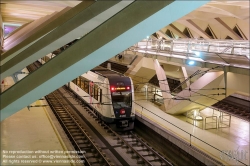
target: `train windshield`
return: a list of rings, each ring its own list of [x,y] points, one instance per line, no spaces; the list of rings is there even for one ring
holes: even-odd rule
[[[132,106],[132,96],[131,92],[112,92],[112,102],[115,110],[116,109],[123,108],[127,108]]]

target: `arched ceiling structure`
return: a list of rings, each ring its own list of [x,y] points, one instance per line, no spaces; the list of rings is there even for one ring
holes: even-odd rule
[[[185,16],[169,25],[163,28],[154,34],[155,37],[160,38],[161,37],[166,39],[173,38],[193,38],[216,39],[249,40],[249,1],[228,1],[225,0],[221,1],[212,1],[201,7],[197,9]],[[15,26],[24,25],[33,21],[60,11],[67,7],[74,7],[82,1],[26,1],[22,0],[18,1],[12,0],[1,0],[1,11],[2,21],[4,25]],[[181,9],[184,6],[180,6]],[[12,28],[13,31],[13,27],[9,27]]]
[[[162,37],[166,39],[171,38],[193,38],[216,39],[222,39],[245,40],[249,40],[249,1],[211,1],[205,5],[195,10],[187,15],[158,31],[155,35],[157,38]]]
[[[1,13],[3,22],[9,24],[19,24],[23,25],[24,24],[29,23],[40,18],[51,14],[55,12],[59,12],[60,11],[66,7],[73,7],[80,3],[81,1],[32,1],[22,0],[18,1],[14,0],[1,0]]]
[[[28,1],[22,0],[18,1],[14,0],[1,0],[0,5],[1,16],[0,17],[0,28],[3,28],[3,34],[1,31],[1,37],[6,36],[15,30],[19,27],[26,25],[34,21],[50,15],[52,15],[61,11],[67,7],[70,8],[75,6],[81,2],[82,1],[66,1],[68,0],[62,1]]]

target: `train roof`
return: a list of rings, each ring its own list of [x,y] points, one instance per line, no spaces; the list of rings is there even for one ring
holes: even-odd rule
[[[98,66],[90,70],[93,72],[95,72],[95,73],[105,77],[123,77],[124,75],[120,73],[113,70],[108,69],[100,66]]]

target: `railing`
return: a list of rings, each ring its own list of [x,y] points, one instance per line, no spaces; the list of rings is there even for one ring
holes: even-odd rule
[[[218,119],[217,121],[217,116],[208,116],[210,117],[205,117],[205,130],[210,129],[217,129]]]
[[[218,128],[221,128],[230,127],[231,123],[231,115],[228,114],[224,115],[226,113],[221,112],[219,117]]]
[[[185,121],[199,128],[203,129],[203,117],[200,118],[202,119],[195,119],[195,118],[190,116],[186,116],[187,120]]]
[[[217,108],[211,106],[210,109],[214,110],[213,111],[213,115],[210,117],[215,118],[216,118],[217,128],[226,128],[231,126],[231,115],[222,111]],[[215,110],[219,112],[219,115],[218,115],[214,112]]]
[[[226,156],[231,159],[237,161],[237,162],[247,166],[248,165],[244,163],[236,158],[231,154],[226,153],[225,151],[221,150],[210,144],[204,141],[190,133],[181,128],[170,122],[164,118],[158,115],[152,111],[149,110],[143,106],[135,102],[133,102],[137,105],[141,107],[141,110],[139,110],[140,114],[138,116],[143,119],[143,113],[141,112],[145,111],[149,112],[154,115],[163,120],[169,124],[176,129],[186,134],[189,138],[189,140],[188,141],[190,146],[194,146],[192,144],[192,139],[200,141],[204,146],[202,147],[206,149],[209,148],[209,147],[217,151],[220,156],[222,155]],[[217,163],[219,162],[212,157],[203,152],[202,152],[204,156],[206,156],[213,161]],[[176,138],[176,134],[172,133]],[[184,139],[183,141],[185,142]]]
[[[238,55],[245,55],[249,57],[249,41],[233,40],[210,40],[190,39],[185,39],[165,40],[154,40],[150,39],[148,40],[144,40],[136,44],[135,46],[141,48],[145,48],[153,50],[167,50],[171,51],[182,52],[191,53],[197,51],[201,52],[222,53]]]
[[[245,68],[249,68],[249,64],[248,62],[250,58],[249,55],[250,49],[249,45],[249,41],[241,40],[243,41],[237,40],[217,40],[213,39],[209,40],[187,39],[163,40],[158,40],[148,39],[137,43],[128,49],[129,51],[142,53],[146,57],[154,55],[155,56],[162,56],[193,60],[200,62],[207,62],[217,64],[231,65],[227,62],[229,61],[231,62],[233,66],[238,67]]]

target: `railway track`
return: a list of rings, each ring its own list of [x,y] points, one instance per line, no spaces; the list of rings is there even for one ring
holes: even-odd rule
[[[124,152],[122,157],[126,158],[130,158],[132,160],[138,165],[146,165],[150,166],[157,165],[162,165],[171,166],[172,164],[165,158],[157,152],[142,139],[131,131],[127,132],[117,133],[114,131],[107,125],[101,121],[98,117],[96,113],[93,109],[86,107],[85,103],[79,97],[72,90],[69,94],[73,97],[77,97],[75,99],[78,103],[79,104],[84,106],[87,113],[94,118],[101,127],[111,136],[112,136],[112,139],[117,141],[115,146],[114,144],[113,147],[120,148],[124,149],[126,152],[125,154]],[[66,86],[65,88],[64,86],[64,90],[67,90]]]
[[[138,136],[134,133],[132,131],[128,132],[118,133],[114,132],[111,128],[100,120],[95,111],[91,108],[75,93],[69,89],[65,86],[53,92],[45,97],[52,110],[68,137],[75,149],[78,153],[79,157],[84,163],[84,165],[150,165],[174,165],[156,151],[151,146]],[[100,145],[99,142],[93,139],[92,135],[89,134],[89,130],[84,129],[83,125],[79,122],[86,121],[86,124],[91,125],[83,115],[78,111],[79,107],[84,108],[86,114],[93,118],[100,127],[103,130],[111,137],[112,141],[102,135],[100,130],[97,131],[96,127],[90,126],[91,130],[96,130],[95,132],[98,138],[102,141],[105,146]],[[28,67],[29,71],[34,71],[42,65],[38,61],[35,63]],[[112,153],[111,157],[107,150]],[[68,96],[64,97],[67,92]],[[69,99],[73,99],[70,102]],[[78,108],[74,107],[78,105]],[[76,116],[77,113],[80,116]],[[110,143],[113,141],[114,143]]]
[[[102,153],[95,144],[95,142],[91,139],[86,131],[81,125],[72,112],[74,110],[66,103],[68,102],[63,99],[62,95],[59,90],[56,90],[45,97],[47,100],[54,113],[61,125],[78,154],[80,159],[83,161],[84,165],[95,165],[106,166],[111,165],[111,164]]]
[[[138,158],[138,164],[155,165],[172,165],[170,162],[156,151],[141,138],[137,135],[131,131],[129,132],[124,134],[124,133],[120,135],[122,137],[124,144],[123,143],[124,148],[128,149],[128,152],[131,152],[133,158]],[[121,140],[120,136],[116,138],[119,140]]]

